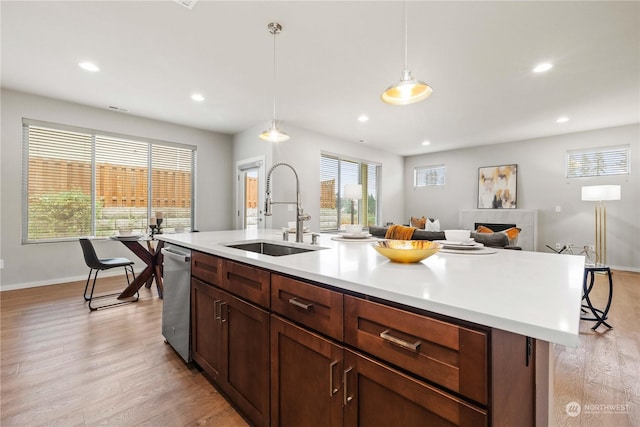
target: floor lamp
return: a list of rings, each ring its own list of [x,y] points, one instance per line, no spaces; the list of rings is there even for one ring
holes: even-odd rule
[[[345,184],[344,189],[344,197],[351,200],[351,224],[354,224],[354,201],[361,199],[362,195],[362,185],[358,184]]]
[[[605,201],[621,200],[621,185],[599,185],[597,186],[582,186],[582,200],[596,202],[595,207],[595,247],[596,263],[602,264],[606,265],[606,210]]]

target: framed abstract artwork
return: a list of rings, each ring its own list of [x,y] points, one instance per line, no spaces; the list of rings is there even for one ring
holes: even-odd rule
[[[480,167],[478,171],[478,209],[515,209],[517,206],[517,165],[515,164],[496,166]]]

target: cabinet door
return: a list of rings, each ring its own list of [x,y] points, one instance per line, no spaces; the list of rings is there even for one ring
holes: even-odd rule
[[[212,380],[217,381],[222,367],[221,354],[222,330],[220,320],[220,308],[223,297],[221,291],[195,278],[192,278],[191,293],[191,334],[192,358]]]
[[[386,427],[391,426],[415,427],[432,426],[487,426],[487,412],[442,391],[352,351],[344,350],[344,380],[342,397],[345,406],[344,419],[346,426]]]
[[[225,292],[220,292],[225,296],[221,306],[221,322],[223,330],[222,348],[224,352],[224,379],[220,385],[230,398],[255,426],[265,426],[269,425],[269,315],[266,311],[239,299]]]
[[[313,426],[324,427],[334,427],[342,425],[341,375],[342,371],[342,348],[322,337],[302,329],[272,314],[271,330],[271,425],[285,427]]]

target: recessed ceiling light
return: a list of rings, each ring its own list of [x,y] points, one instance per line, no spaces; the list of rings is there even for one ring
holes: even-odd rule
[[[94,72],[96,72],[100,71],[100,68],[95,64],[91,62],[85,62],[87,61],[78,63],[78,66],[83,69],[87,71]]]
[[[538,64],[533,70],[533,72],[538,73],[545,72],[551,69],[554,66],[550,63],[540,63],[542,64]]]
[[[200,102],[204,101],[204,99],[205,99],[203,95],[198,93],[195,93],[191,95],[191,99],[195,101]]]
[[[430,145],[430,141],[426,140],[421,143],[422,146],[426,146]]]
[[[363,114],[359,116],[357,120],[358,120],[358,121],[363,123],[368,121],[369,120],[368,116],[367,116]]]
[[[569,121],[569,118],[567,117],[559,117],[556,121],[556,123],[565,123]]]

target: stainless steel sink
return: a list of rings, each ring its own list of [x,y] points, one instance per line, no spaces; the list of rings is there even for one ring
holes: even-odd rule
[[[227,244],[223,246],[272,256],[282,256],[302,253],[314,251],[327,248],[319,247],[312,248],[308,247],[294,246],[287,245],[264,241],[255,241],[251,242],[244,242]]]

